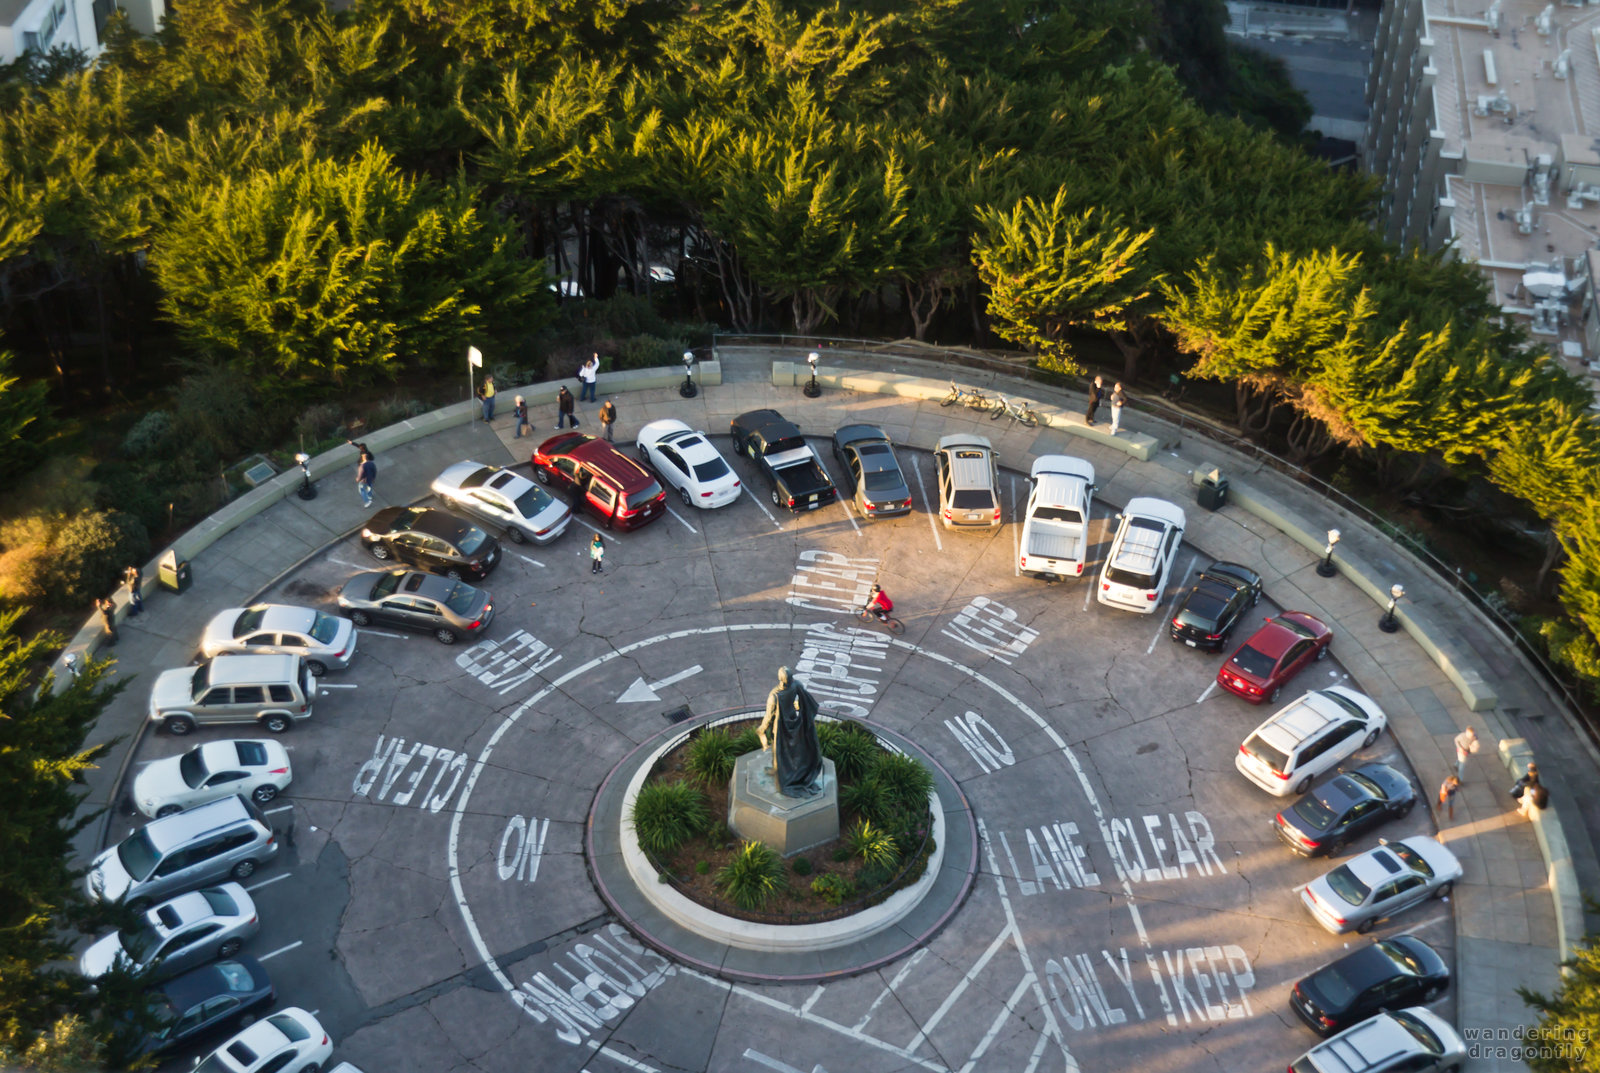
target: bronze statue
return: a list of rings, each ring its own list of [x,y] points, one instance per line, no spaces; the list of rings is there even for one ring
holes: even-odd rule
[[[765,716],[757,732],[763,749],[774,748],[774,781],[778,791],[788,797],[808,798],[821,792],[820,778],[823,764],[815,723],[818,705],[810,693],[793,678],[788,667],[780,667],[779,683],[769,694]],[[769,746],[768,729],[775,731]]]

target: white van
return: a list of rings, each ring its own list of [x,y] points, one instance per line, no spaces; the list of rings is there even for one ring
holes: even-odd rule
[[[1123,512],[1117,516],[1119,524],[1102,570],[1097,597],[1100,603],[1146,614],[1155,612],[1175,561],[1186,525],[1185,511],[1168,501],[1149,497],[1131,499]]]
[[[1086,564],[1095,473],[1091,463],[1075,457],[1060,455],[1044,455],[1037,458],[1032,467],[1030,478],[1032,485],[1021,535],[1020,571],[1026,575],[1050,581],[1082,576]]]
[[[1307,693],[1272,715],[1246,738],[1235,757],[1236,769],[1254,784],[1276,797],[1305,793],[1316,778],[1332,769],[1359,749],[1373,744],[1388,723],[1384,711],[1369,697],[1345,686],[1332,686]]]

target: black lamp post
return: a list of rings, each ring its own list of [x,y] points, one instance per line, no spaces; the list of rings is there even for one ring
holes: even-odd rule
[[[1390,633],[1397,632],[1400,627],[1395,614],[1397,602],[1406,595],[1403,586],[1397,583],[1390,588],[1391,598],[1388,603],[1387,608],[1378,625],[1383,632]]]
[[[695,360],[692,351],[684,351],[683,358],[686,374],[684,382],[679,387],[680,396],[684,398],[694,398],[699,391],[691,378],[692,368]]]
[[[1333,564],[1333,555],[1336,544],[1340,541],[1341,534],[1337,528],[1328,530],[1327,535],[1327,542],[1324,559],[1317,565],[1317,572],[1321,577],[1330,578],[1336,576],[1338,571]]]
[[[816,371],[820,356],[815,350],[808,354],[807,358],[811,371],[809,382],[803,387],[803,393],[806,397],[815,398],[819,396],[821,391],[816,379]]]
[[[311,482],[308,463],[310,458],[308,454],[303,452],[295,454],[295,460],[302,471],[302,483],[296,494],[303,500],[310,500],[316,498],[318,492]]]

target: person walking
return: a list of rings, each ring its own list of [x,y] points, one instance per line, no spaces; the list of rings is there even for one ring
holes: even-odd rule
[[[1461,788],[1461,779],[1455,775],[1448,775],[1441,785],[1438,796],[1438,802],[1441,809],[1447,810],[1447,818],[1453,821],[1455,799]]]
[[[1454,742],[1457,762],[1456,775],[1459,781],[1464,781],[1465,771],[1465,765],[1469,757],[1477,753],[1481,747],[1474,727],[1468,726],[1454,738]]]
[[[1095,423],[1095,414],[1104,397],[1103,377],[1095,376],[1089,389],[1087,409],[1085,415],[1085,424],[1092,427]]]
[[[579,421],[575,414],[575,400],[571,393],[566,386],[562,385],[559,390],[557,397],[558,409],[558,419],[555,427],[559,430],[564,427],[564,423],[569,420],[573,428],[579,427]]]
[[[579,378],[581,382],[579,401],[586,401],[593,402],[596,398],[596,385],[600,362],[597,353],[593,353],[591,358],[579,369]]]
[[[514,399],[513,415],[514,421],[514,438],[522,438],[524,428],[528,428],[531,433],[531,426],[529,422],[526,403],[523,396],[517,395]]]
[[[1123,410],[1126,400],[1126,395],[1121,382],[1115,382],[1110,397],[1111,416],[1110,431],[1112,435],[1117,435]]]
[[[603,573],[604,543],[600,534],[596,533],[593,538],[590,545],[591,565],[591,574]]]
[[[119,639],[115,616],[116,606],[113,600],[106,598],[101,598],[96,601],[95,607],[101,618],[108,645],[115,645]]]
[[[357,468],[356,477],[357,488],[362,500],[364,507],[369,508],[373,505],[373,485],[375,481],[376,469],[375,460],[372,454],[363,447]]]
[[[123,579],[129,590],[130,616],[136,616],[143,612],[142,586],[142,570],[136,565],[129,565],[124,572]]]
[[[617,412],[613,401],[609,399],[600,408],[598,414],[604,439],[608,442],[613,442],[613,427],[616,420]]]

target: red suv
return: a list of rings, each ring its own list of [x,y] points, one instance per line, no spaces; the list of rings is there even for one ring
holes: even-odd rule
[[[628,530],[639,528],[665,514],[665,492],[655,478],[637,462],[620,452],[611,444],[586,434],[567,432],[547,440],[536,449],[531,458],[534,475],[539,482],[570,492],[575,503],[598,518],[609,528]]]

